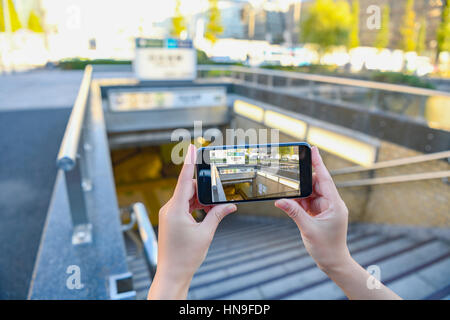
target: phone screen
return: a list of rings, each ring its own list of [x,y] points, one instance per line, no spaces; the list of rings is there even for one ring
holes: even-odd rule
[[[208,148],[201,148],[198,155],[202,157],[202,163],[197,165],[197,176],[198,194],[200,202],[207,204],[253,201],[286,198],[296,198],[308,196],[311,192],[311,178],[310,149],[308,145],[303,143],[293,144],[262,145],[242,146],[228,146]]]

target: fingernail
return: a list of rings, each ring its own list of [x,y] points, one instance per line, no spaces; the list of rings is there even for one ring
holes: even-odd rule
[[[187,153],[185,159],[185,163],[190,164],[192,164],[193,160],[192,162],[193,156],[193,147],[192,149],[193,145],[191,144],[189,144],[187,151]]]
[[[316,146],[313,147],[316,149],[318,155],[320,156],[320,152],[318,147]]]
[[[282,200],[277,200],[275,203],[275,205],[281,209],[287,209],[289,205],[287,202],[288,201]]]

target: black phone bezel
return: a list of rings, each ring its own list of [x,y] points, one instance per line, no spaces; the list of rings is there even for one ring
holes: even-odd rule
[[[195,173],[197,181],[197,197],[199,202],[204,205],[212,205],[228,203],[238,203],[262,201],[270,201],[280,199],[280,197],[248,200],[234,201],[211,202],[211,186],[210,165],[204,162],[205,156],[209,158],[209,152],[205,153],[205,151],[244,148],[254,148],[258,147],[265,148],[285,146],[299,146],[299,159],[300,181],[300,187],[301,195],[285,197],[283,198],[304,198],[310,196],[312,192],[312,173],[311,152],[311,148],[309,144],[305,142],[288,142],[290,143],[266,144],[227,145],[221,146],[211,146],[199,148],[197,152],[197,160]]]

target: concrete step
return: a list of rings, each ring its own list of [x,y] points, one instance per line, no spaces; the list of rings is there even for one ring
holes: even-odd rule
[[[303,246],[297,227],[290,220],[259,217],[251,219],[235,215],[227,217],[219,228],[206,259],[193,278],[187,299],[346,299],[344,293],[318,268]],[[373,228],[369,229],[353,224],[349,229],[348,245],[354,259],[364,267],[375,264],[381,268],[381,280],[401,296],[407,299],[450,299],[450,247],[448,243],[434,238],[415,237],[411,234],[378,232]],[[145,299],[150,285],[150,279],[145,260],[134,250],[134,258],[129,260],[130,271],[134,273],[134,282],[138,299]]]

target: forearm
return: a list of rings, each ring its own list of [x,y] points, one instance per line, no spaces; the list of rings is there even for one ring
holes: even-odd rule
[[[397,300],[401,298],[387,287],[381,283],[373,288],[369,288],[368,284],[368,280],[371,275],[350,256],[344,263],[332,268],[326,268],[323,270],[344,292],[349,299],[368,300]]]
[[[147,298],[150,300],[182,300],[186,299],[191,279],[186,278],[181,280],[179,279],[173,279],[168,275],[161,274],[157,271],[151,285]]]

